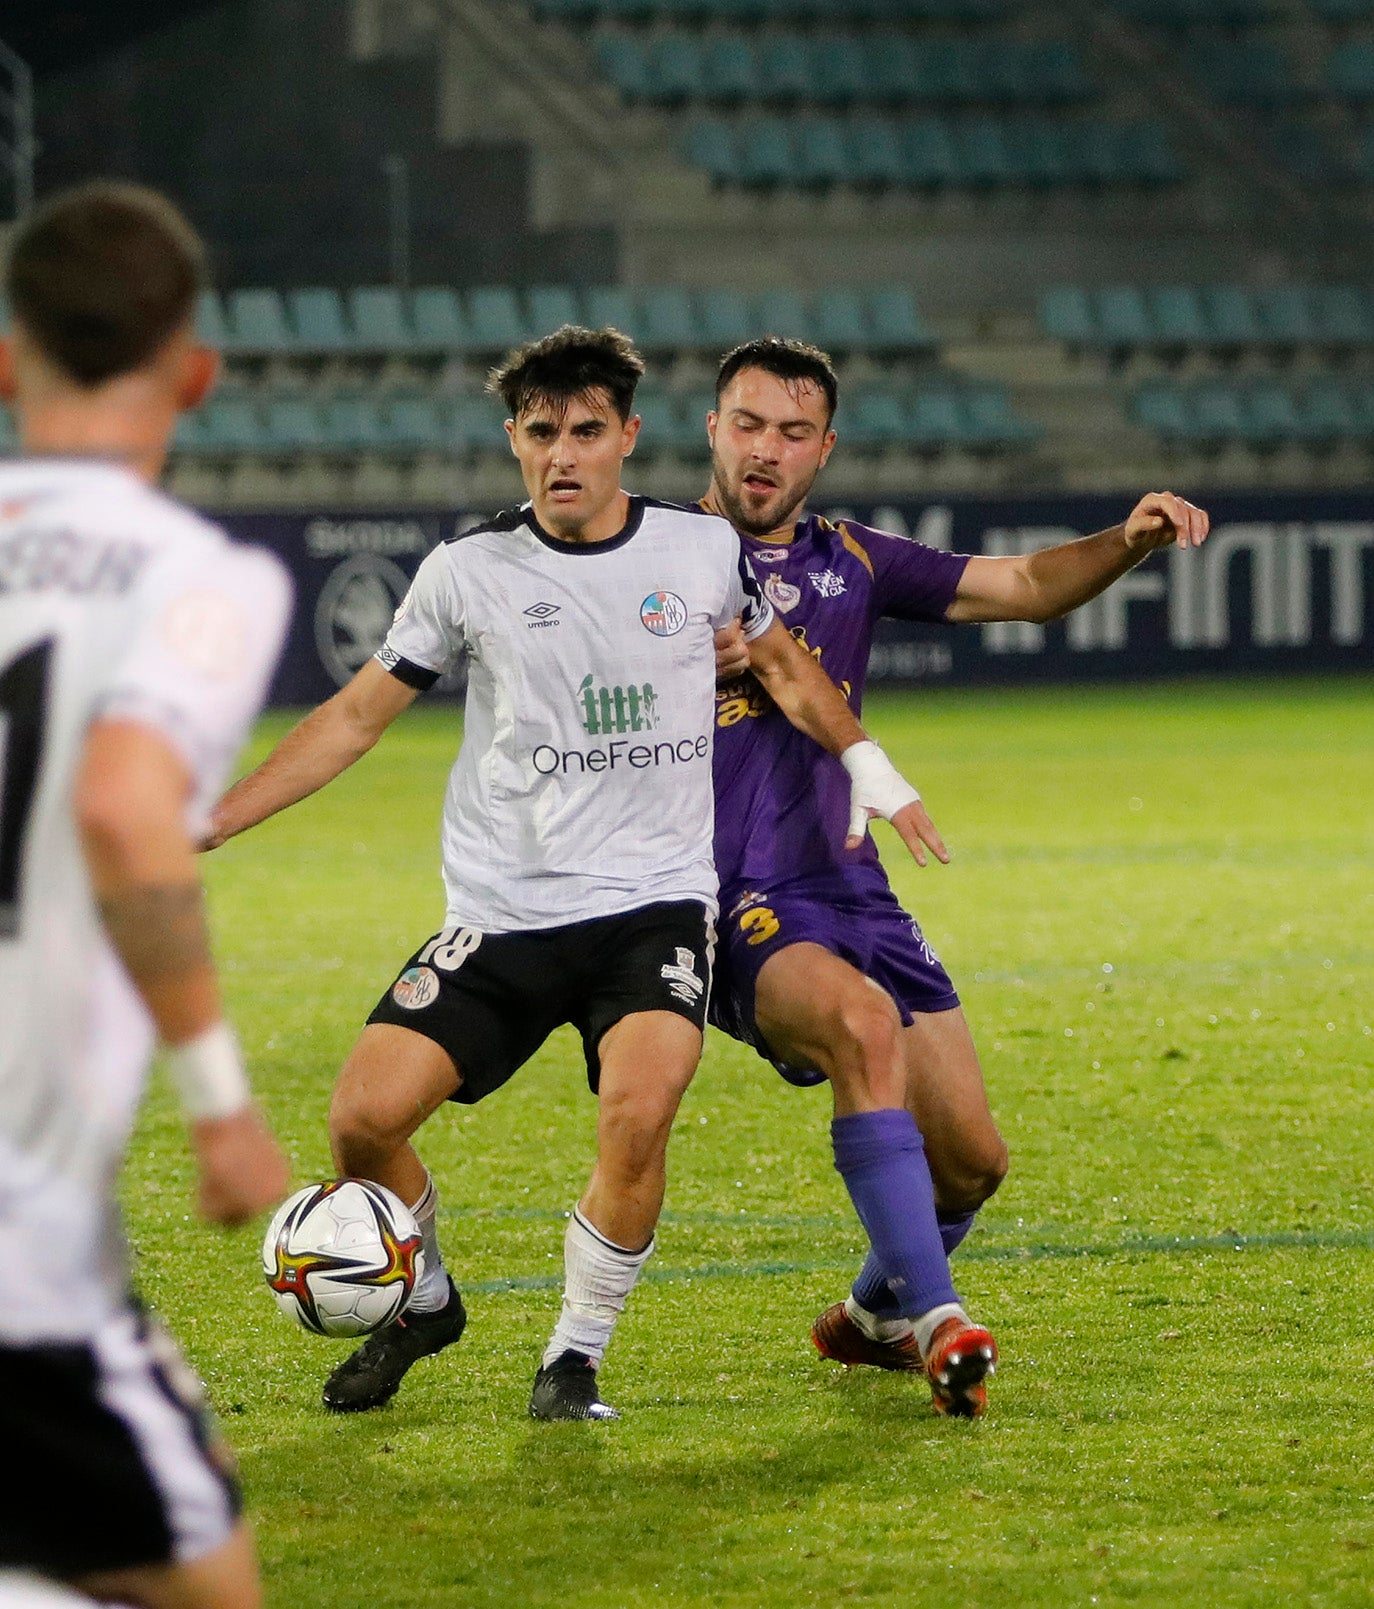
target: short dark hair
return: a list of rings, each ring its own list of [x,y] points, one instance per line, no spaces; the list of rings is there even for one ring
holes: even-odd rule
[[[514,350],[490,373],[486,390],[500,397],[514,419],[543,402],[564,410],[571,400],[585,397],[595,390],[605,390],[622,422],[630,417],[637,385],[645,370],[644,361],[628,337],[612,326],[595,330],[567,324],[549,335]]]
[[[739,373],[747,369],[760,369],[780,379],[788,386],[809,382],[817,386],[826,397],[827,423],[833,418],[838,402],[838,381],[830,356],[814,345],[790,337],[766,336],[742,343],[723,356],[717,376],[715,393],[717,404],[726,388]]]
[[[20,226],[11,244],[3,285],[15,318],[51,363],[80,386],[91,388],[144,366],[194,314],[196,299],[207,278],[206,248],[178,208],[158,192],[131,184],[99,180],[56,195]]]

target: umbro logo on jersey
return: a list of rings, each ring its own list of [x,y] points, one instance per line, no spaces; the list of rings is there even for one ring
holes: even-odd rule
[[[553,618],[559,614],[561,606],[542,601],[525,608],[522,612],[528,619],[527,629],[535,629],[541,627],[556,626],[562,623]]]

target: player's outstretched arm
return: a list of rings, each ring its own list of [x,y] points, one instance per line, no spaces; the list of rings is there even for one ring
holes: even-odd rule
[[[74,796],[75,814],[89,875],[109,938],[153,1019],[189,1120],[199,1166],[201,1210],[214,1222],[237,1224],[281,1197],[289,1178],[286,1162],[252,1103],[237,1043],[221,1015],[218,982],[211,957],[203,894],[184,817],[191,782],[183,760],[159,734],[135,721],[96,720],[87,735]]]
[[[919,865],[926,865],[926,847],[946,864],[950,858],[939,832],[922,804],[919,793],[897,772],[878,745],[870,740],[842,694],[811,655],[802,648],[781,623],[775,620],[767,630],[749,642],[749,667],[791,723],[841,760],[851,776],[851,817],[845,847],[858,847],[875,815],[891,821]]]
[[[945,618],[956,623],[1019,620],[1042,622],[1057,619],[1094,598],[1158,548],[1176,543],[1180,548],[1201,546],[1209,531],[1207,512],[1168,492],[1147,494],[1137,505],[1125,523],[1085,538],[1021,556],[970,557]]]
[[[284,737],[261,764],[229,789],[212,812],[211,828],[199,847],[209,850],[319,790],[371,749],[388,726],[417,697],[417,690],[396,678],[376,660],[369,660],[340,692],[315,709]]]

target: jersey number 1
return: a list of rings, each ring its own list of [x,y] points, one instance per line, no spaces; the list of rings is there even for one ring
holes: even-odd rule
[[[40,768],[47,711],[52,639],[43,640],[13,660],[0,673],[0,939],[16,937],[19,926],[19,899],[24,844]]]

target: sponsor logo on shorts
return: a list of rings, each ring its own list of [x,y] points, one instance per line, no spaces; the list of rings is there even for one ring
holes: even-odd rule
[[[791,612],[801,601],[800,589],[782,580],[780,576],[770,572],[763,584],[763,590],[770,603],[779,611],[785,614]]]
[[[659,974],[668,984],[670,993],[676,998],[693,1006],[700,1000],[705,988],[705,983],[696,971],[696,957],[688,947],[676,946],[676,961],[662,966]]]
[[[413,966],[402,974],[393,987],[392,998],[400,1008],[413,1011],[425,1008],[439,996],[440,984],[437,973],[428,966]]]
[[[640,618],[646,629],[656,636],[665,637],[674,635],[681,631],[687,622],[688,612],[684,601],[674,593],[659,590],[647,595],[640,607]]]

